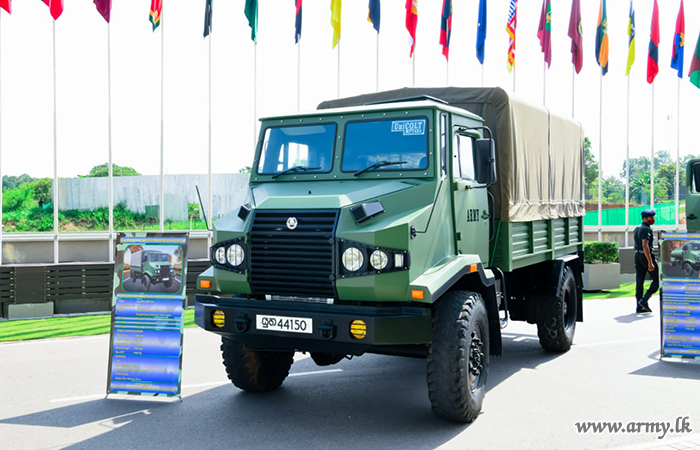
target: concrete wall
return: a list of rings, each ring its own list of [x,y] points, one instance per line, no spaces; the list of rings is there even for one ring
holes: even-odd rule
[[[188,204],[199,204],[195,184],[199,186],[206,213],[208,210],[208,179],[206,174],[192,175],[164,175],[165,220],[187,221]],[[109,206],[109,178],[60,178],[59,183],[59,207],[60,211],[71,210],[92,210]],[[160,177],[156,175],[150,176],[115,177],[113,182],[114,188],[114,204],[124,203],[129,211],[145,214],[147,206],[157,206],[160,202]],[[212,174],[212,190],[213,194],[212,205],[214,218],[223,216],[249,199],[248,186],[249,174]]]

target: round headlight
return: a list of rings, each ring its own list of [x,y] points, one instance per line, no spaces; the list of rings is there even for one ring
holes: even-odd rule
[[[354,247],[350,247],[343,252],[342,258],[342,262],[345,268],[349,271],[354,272],[358,270],[362,267],[364,261],[364,257],[361,251]]]
[[[242,247],[238,244],[234,244],[229,246],[226,253],[226,257],[230,265],[237,266],[241,265],[244,259],[244,251]]]
[[[370,262],[373,267],[377,270],[382,270],[387,267],[388,262],[388,258],[385,252],[379,250],[375,250],[370,257]]]
[[[216,249],[215,254],[215,259],[217,263],[222,264],[222,265],[226,263],[225,252],[225,251],[224,247],[220,247]]]

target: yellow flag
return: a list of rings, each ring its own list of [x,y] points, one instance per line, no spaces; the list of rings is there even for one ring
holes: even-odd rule
[[[331,0],[331,24],[333,28],[333,49],[337,45],[340,39],[341,29],[341,4],[342,0]]]

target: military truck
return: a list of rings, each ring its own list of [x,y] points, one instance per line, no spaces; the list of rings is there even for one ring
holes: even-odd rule
[[[486,390],[490,356],[502,355],[501,328],[512,319],[536,324],[542,348],[563,353],[571,347],[577,321],[582,320],[583,172],[583,131],[580,124],[524,102],[498,88],[404,89],[324,102],[315,112],[263,118],[250,180],[250,202],[215,222],[210,268],[199,276],[195,315],[197,325],[222,336],[223,363],[233,385],[250,392],[270,391],[281,385],[289,373],[295,351],[307,352],[322,367],[365,353],[426,358],[429,395],[434,414],[450,421],[471,422],[479,415]]]
[[[142,250],[131,253],[130,259],[130,279],[133,281],[141,280],[145,292],[149,291],[151,285],[162,282],[165,287],[171,287],[174,279],[174,271],[171,266],[169,254],[155,250]]]
[[[681,265],[684,274],[688,277],[692,277],[700,268],[700,242],[688,242],[681,247],[676,249],[671,252],[670,259],[671,265],[674,266]]]
[[[689,232],[700,232],[700,159],[693,159],[688,161],[686,169],[686,227]]]

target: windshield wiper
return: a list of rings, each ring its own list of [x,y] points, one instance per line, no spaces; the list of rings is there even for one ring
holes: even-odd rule
[[[282,175],[293,172],[303,171],[305,172],[311,170],[319,170],[322,168],[320,167],[312,167],[298,166],[294,166],[280,172],[275,173],[271,178],[275,179]]]
[[[358,171],[352,175],[356,177],[363,173],[379,168],[387,166],[396,165],[406,164],[406,162],[404,161],[393,161],[395,162],[387,161],[380,161],[378,162]]]

